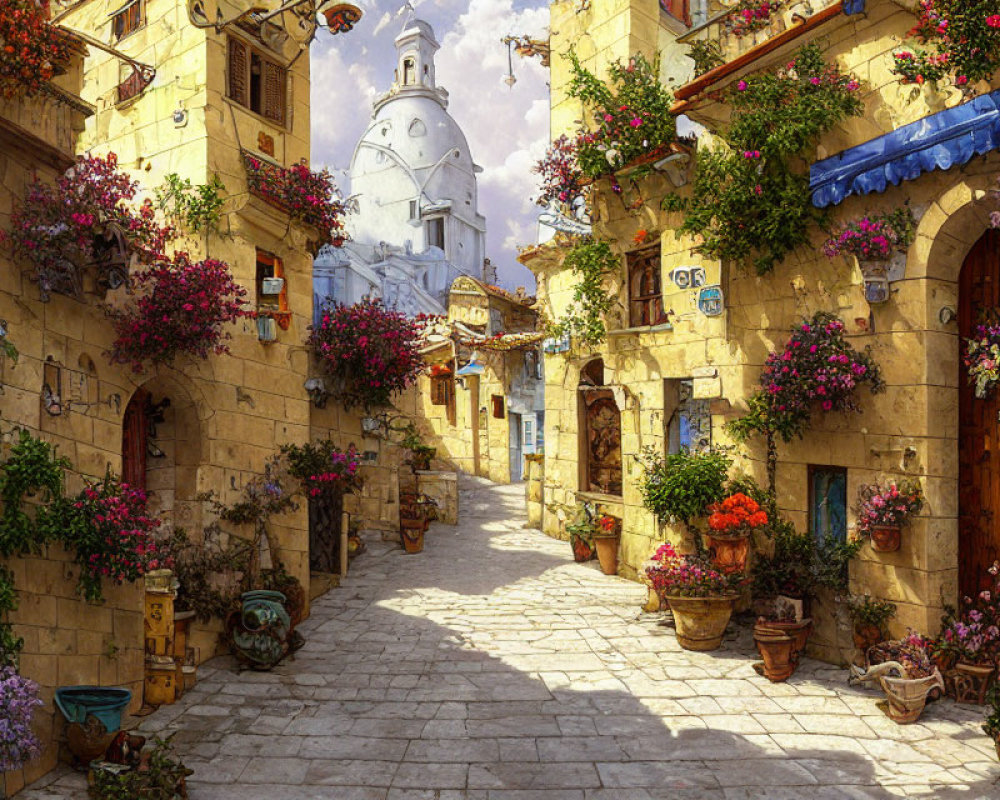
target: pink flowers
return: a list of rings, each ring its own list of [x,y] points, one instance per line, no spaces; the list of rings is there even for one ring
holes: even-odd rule
[[[918,512],[923,504],[923,496],[919,484],[914,482],[905,482],[900,489],[894,482],[884,486],[877,484],[864,484],[859,487],[859,499],[857,509],[857,530],[860,535],[870,535],[873,528],[880,527],[898,527],[905,523],[909,516]]]
[[[161,262],[132,276],[141,293],[132,303],[124,308],[106,308],[118,334],[109,354],[112,363],[129,364],[135,372],[143,372],[146,362],[170,364],[181,353],[204,358],[213,353],[219,355],[229,352],[226,340],[232,337],[222,328],[248,314],[244,309],[246,290],[234,281],[225,262],[210,259],[194,264],[185,253],[176,253],[173,263]]]
[[[906,249],[913,241],[916,229],[916,222],[909,208],[902,208],[888,214],[868,215],[853,219],[843,224],[839,231],[824,244],[824,253],[829,259],[840,255],[853,255],[863,261],[888,261],[895,251]]]
[[[986,23],[988,27],[996,29],[1000,28],[1000,14],[992,14],[986,18]]]
[[[578,142],[569,139],[566,135],[561,135],[558,139],[554,140],[546,151],[546,156],[531,169],[542,178],[541,192],[534,202],[543,206],[556,199],[561,203],[572,204],[577,197],[587,197],[582,182],[584,177],[577,160]],[[614,118],[609,114],[605,114],[606,121],[610,121]]]
[[[741,37],[770,26],[772,12],[778,9],[782,4],[782,0],[740,0],[736,5],[732,6],[726,22],[728,28],[736,37]]]
[[[670,543],[665,543],[659,547],[652,557],[645,571],[654,589],[660,597],[677,596],[703,597],[725,595],[734,591],[742,579],[739,574],[725,575],[717,571],[705,562],[693,556],[679,555]]]
[[[314,172],[304,163],[287,168],[265,162],[250,155],[245,155],[244,160],[250,193],[287,212],[291,218],[319,229],[324,244],[343,238],[343,224],[341,218],[344,211],[337,188],[328,170]]]
[[[424,363],[419,351],[421,332],[421,321],[408,319],[403,313],[385,310],[380,301],[367,300],[352,306],[328,306],[324,311],[319,325],[311,328],[307,343],[321,363],[333,389],[332,393],[347,407],[361,406],[367,409],[388,404],[392,395],[411,385],[423,370]]]

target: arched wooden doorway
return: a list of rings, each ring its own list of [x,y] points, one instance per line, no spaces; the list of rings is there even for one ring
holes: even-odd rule
[[[964,595],[972,596],[991,585],[987,570],[1000,556],[1000,399],[996,390],[985,398],[976,398],[963,361],[959,358],[959,590]],[[962,342],[971,337],[976,326],[983,318],[1000,308],[1000,231],[990,230],[975,244],[964,262],[960,276],[958,324]]]
[[[604,365],[602,359],[595,359],[587,364],[581,372],[579,385],[580,405],[581,461],[581,488],[585,491],[614,496],[622,496],[622,484],[621,415],[612,390],[604,385]]]

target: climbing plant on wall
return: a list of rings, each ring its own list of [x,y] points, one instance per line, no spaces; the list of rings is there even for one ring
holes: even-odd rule
[[[956,85],[960,86],[990,78],[1000,66],[1000,4],[995,0],[920,0],[920,15],[918,23],[909,33],[918,41],[933,48],[933,53],[917,49],[894,52],[895,71],[903,82],[923,83],[936,81],[950,75]]]
[[[844,337],[844,323],[832,314],[819,312],[795,328],[782,350],[770,352],[762,370],[760,386],[748,399],[748,414],[729,423],[727,429],[739,441],[744,442],[758,434],[763,435],[767,444],[769,485],[772,495],[775,490],[776,436],[787,442],[795,436],[801,437],[815,411],[859,411],[857,390],[865,384],[873,394],[882,391],[884,387],[879,368],[868,352],[858,352]]]
[[[621,268],[620,260],[613,252],[608,242],[588,239],[573,247],[565,257],[564,264],[578,279],[574,286],[572,303],[560,320],[550,328],[549,335],[557,338],[567,334],[578,338],[589,345],[596,345],[603,341],[606,335],[604,316],[612,306],[612,297],[605,286],[605,278],[616,273]]]
[[[733,107],[732,122],[714,146],[699,147],[696,173],[690,197],[667,195],[662,207],[686,214],[679,231],[702,237],[696,250],[707,257],[753,264],[759,274],[767,273],[789,252],[809,241],[810,226],[822,222],[825,215],[810,203],[809,178],[801,168],[802,159],[808,159],[818,137],[848,117],[862,113],[858,82],[824,60],[819,45],[811,44],[801,48],[787,64],[775,72],[754,75],[739,81],[726,97]]]

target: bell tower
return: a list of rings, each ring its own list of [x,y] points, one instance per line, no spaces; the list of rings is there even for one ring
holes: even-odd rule
[[[434,55],[440,46],[435,39],[430,25],[421,20],[414,20],[408,24],[404,30],[395,40],[398,56],[396,76],[396,85],[401,92],[413,88],[432,89],[436,88]]]

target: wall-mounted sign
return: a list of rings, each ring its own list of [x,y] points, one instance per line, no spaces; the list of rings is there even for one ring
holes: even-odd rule
[[[713,317],[722,315],[724,308],[724,298],[721,286],[717,285],[703,287],[699,290],[697,302],[698,308],[705,316]]]
[[[680,289],[696,288],[704,286],[706,282],[706,273],[704,268],[700,266],[681,266],[670,271],[669,276],[672,282]]]

